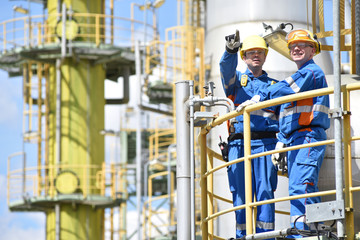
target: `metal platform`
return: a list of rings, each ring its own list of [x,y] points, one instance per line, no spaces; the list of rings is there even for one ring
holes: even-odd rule
[[[96,209],[99,208],[107,208],[119,206],[121,203],[126,201],[126,199],[120,197],[115,199],[106,196],[96,195],[89,195],[85,197],[81,194],[60,194],[53,197],[48,196],[32,197],[28,197],[30,198],[25,197],[21,200],[16,201],[9,203],[9,209],[12,211],[46,211],[49,209],[53,209],[56,204],[66,203],[70,203],[74,205],[89,205]],[[121,194],[118,195],[121,196]]]
[[[115,80],[124,73],[122,73],[124,67],[130,68],[130,75],[135,74],[135,55],[130,47],[120,47],[108,44],[100,44],[98,47],[95,43],[77,42],[71,43],[71,48],[67,48],[67,52],[66,57],[70,57],[76,60],[79,59],[89,59],[94,65],[99,64],[104,64],[106,71],[106,79]],[[44,44],[33,47],[23,47],[15,48],[0,55],[0,68],[8,72],[10,76],[18,76],[22,75],[21,64],[32,60],[38,62],[51,63],[55,64],[56,59],[61,58],[61,46],[57,43],[52,43],[48,44]],[[36,73],[36,67],[32,70]]]

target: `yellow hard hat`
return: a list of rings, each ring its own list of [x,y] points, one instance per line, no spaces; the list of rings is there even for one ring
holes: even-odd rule
[[[259,48],[264,49],[265,51],[265,56],[267,55],[268,51],[268,45],[263,38],[257,35],[251,35],[244,39],[240,46],[240,54],[241,58],[243,58],[245,51],[252,49]]]
[[[316,54],[320,53],[321,49],[320,48],[320,44],[318,40],[317,39],[316,35],[305,29],[296,29],[298,30],[294,30],[288,33],[286,37],[287,44],[288,48],[290,44],[294,42],[309,42],[314,45],[314,46],[316,50]]]

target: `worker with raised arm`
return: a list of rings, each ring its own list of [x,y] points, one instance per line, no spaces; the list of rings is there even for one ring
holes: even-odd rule
[[[291,57],[298,67],[298,71],[289,77],[267,88],[260,91],[259,96],[257,96],[237,108],[238,111],[247,106],[256,102],[283,96],[328,87],[325,75],[319,66],[314,62],[313,57],[320,52],[320,44],[317,39],[310,31],[304,29],[292,30],[287,34],[286,38]],[[291,146],[313,143],[325,140],[327,138],[325,130],[329,128],[330,124],[330,119],[328,118],[329,102],[329,95],[324,95],[287,103],[281,105],[280,110],[279,123],[280,133],[278,134],[279,140],[276,148],[282,148],[284,145]],[[292,196],[301,194],[318,192],[318,179],[319,171],[323,161],[326,145],[313,147],[290,151],[288,153],[288,160],[289,195]],[[291,200],[291,226],[294,227],[294,222],[297,229],[307,229],[310,227],[305,224],[305,205],[321,202],[320,197],[309,197],[306,198]],[[273,160],[276,161],[277,155],[274,155]]]
[[[226,37],[226,50],[223,55],[220,62],[221,79],[226,96],[232,100],[236,106],[258,94],[260,89],[266,88],[277,80],[269,78],[267,74],[262,68],[268,52],[268,47],[265,41],[262,37],[255,35],[249,36],[240,44],[239,32],[236,30],[236,34]],[[276,107],[256,111],[251,113],[251,154],[260,153],[274,149],[277,142],[276,134],[278,131],[278,119]],[[258,157],[252,160],[252,181],[253,193],[258,201],[273,199],[275,190],[277,185],[277,170],[271,160],[271,156]],[[228,177],[230,189],[233,199],[233,206],[245,205],[244,161],[229,166],[228,171]],[[236,121],[230,128],[228,142],[228,158],[230,162],[244,156],[243,121],[243,115],[236,117]],[[264,232],[274,230],[275,208],[274,204],[265,204],[257,207],[256,228],[256,232]],[[246,235],[245,209],[235,210],[236,222],[236,237],[240,238]],[[247,66],[246,72],[242,73],[236,70],[238,63],[238,57],[237,52],[240,47],[240,56]]]

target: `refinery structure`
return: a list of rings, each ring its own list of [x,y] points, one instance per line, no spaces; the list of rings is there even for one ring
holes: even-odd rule
[[[309,239],[360,239],[360,205],[359,201],[360,169],[358,142],[360,129],[356,120],[360,113],[355,107],[359,97],[360,49],[360,0],[294,0],[254,1],[210,0],[176,0],[176,9],[170,9],[177,17],[177,24],[160,32],[157,14],[166,0],[127,1],[127,17],[120,14],[125,10],[117,8],[117,0],[28,0],[29,5],[39,4],[43,9],[43,14],[33,16],[27,8],[14,7],[14,11],[22,12],[23,16],[0,23],[0,68],[8,72],[9,77],[21,76],[23,80],[23,146],[29,146],[7,157],[7,197],[9,210],[16,212],[43,212],[46,217],[45,236],[46,240],[105,239],[227,239],[235,236],[235,221],[225,168],[230,164],[223,161],[218,144],[219,135],[225,139],[228,135],[226,122],[237,115],[231,101],[224,97],[220,78],[219,61],[225,48],[224,37],[239,29],[242,39],[251,34],[261,35],[269,43],[270,49],[264,68],[272,78],[283,79],[296,71],[296,66],[289,58],[285,41],[286,27],[281,28],[281,23],[290,23],[297,28],[306,28],[317,35],[321,43],[322,53],[314,58],[325,72],[330,88],[317,92],[281,99],[273,104],[319,95],[329,94],[332,100],[330,116],[333,125],[328,131],[327,150],[319,181],[320,195],[327,206],[321,205],[307,212],[308,221],[334,223],[331,234],[309,237]],[[287,177],[279,173],[279,186],[276,192],[276,229],[271,237],[284,236],[289,226],[289,199],[287,191]],[[249,196],[246,209],[248,239],[265,239],[270,237],[255,235],[253,213],[261,202],[253,202]],[[120,111],[116,129],[108,129],[106,109],[117,106]],[[106,97],[105,82],[116,83],[122,87],[115,97]],[[128,223],[128,208],[136,209],[137,222]],[[257,105],[244,111],[244,115],[255,109]],[[135,225],[133,232],[128,229],[129,224]],[[246,155],[243,161],[251,161],[251,157]],[[339,98],[342,106],[335,105]],[[245,70],[240,62],[239,70]]]

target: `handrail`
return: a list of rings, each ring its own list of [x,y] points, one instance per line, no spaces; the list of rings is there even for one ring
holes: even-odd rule
[[[24,167],[20,169],[10,170],[10,160],[9,158],[7,175],[8,181],[8,196],[7,194],[8,204],[23,199],[24,193],[30,198],[46,197],[54,198],[59,194],[54,183],[58,175],[53,172],[54,169],[61,169],[65,172],[71,170],[79,180],[79,184],[77,188],[82,190],[74,192],[81,195],[85,198],[89,195],[93,194],[111,198],[115,200],[119,197],[118,193],[124,190],[120,184],[116,184],[117,179],[123,178],[124,172],[119,168],[114,166],[113,164],[109,165],[104,164],[100,165],[74,164],[65,164],[46,166]],[[25,181],[25,183],[19,185],[18,181]],[[38,172],[42,173],[41,178],[38,177]],[[90,174],[85,172],[90,170]]]
[[[157,36],[152,36],[154,26],[132,18],[128,18],[97,13],[72,13],[70,18],[76,21],[79,31],[76,38],[72,40],[73,43],[77,42],[88,42],[95,43],[97,47],[101,43],[124,47],[133,47],[135,40],[135,36],[143,36],[143,30],[153,39]],[[20,47],[30,47],[39,46],[46,44],[58,43],[58,37],[56,33],[57,22],[53,19],[61,18],[61,14],[50,14],[22,17],[0,22],[0,52],[5,53]],[[50,25],[48,19],[54,20]],[[82,21],[83,18],[87,18],[88,21]],[[114,21],[116,23],[115,26],[110,23]],[[151,31],[145,31],[144,26]],[[134,27],[135,23],[138,27]]]
[[[335,194],[336,190],[323,191],[301,195],[291,196],[256,202],[252,202],[251,170],[251,159],[271,154],[309,147],[324,145],[328,145],[334,143],[333,139],[297,146],[287,147],[286,149],[276,150],[251,155],[250,140],[250,113],[253,111],[282,104],[288,102],[331,94],[335,91],[333,87],[326,88],[299,93],[258,103],[247,107],[240,112],[233,111],[224,115],[214,119],[202,128],[198,136],[199,143],[201,148],[201,173],[202,225],[202,235],[203,239],[210,239],[209,236],[215,237],[213,232],[207,229],[211,229],[208,222],[224,214],[240,209],[246,209],[246,229],[248,234],[253,234],[253,219],[252,212],[253,208],[260,205],[308,197],[331,195]],[[208,170],[208,163],[207,154],[208,148],[206,145],[206,136],[211,129],[241,114],[244,114],[244,130],[245,152],[244,157],[220,165]],[[207,203],[208,195],[212,194],[213,190],[209,188],[208,182],[207,178],[211,176],[217,171],[227,166],[237,163],[243,161],[245,164],[245,180],[247,188],[245,193],[246,199],[245,204],[243,205],[227,209],[216,213],[210,214],[211,210],[208,210],[209,204]],[[342,85],[341,89],[344,99],[344,110],[349,112],[350,91],[360,90],[360,83],[350,83],[352,84]],[[360,191],[360,187],[352,187],[351,179],[346,182],[344,189],[346,202],[345,208],[352,206],[352,195],[353,191]],[[359,136],[347,137],[344,133],[344,144],[351,148],[349,141],[360,140]],[[351,164],[346,163],[351,160],[351,153],[345,161],[345,171],[351,175]],[[348,121],[344,121],[344,132],[350,131],[350,127],[346,127],[350,122],[350,115],[346,115]]]
[[[169,214],[171,221],[163,226],[170,226],[173,221],[174,216],[169,209],[159,211],[157,205],[155,210],[153,210],[153,204],[160,200],[167,200],[169,205],[171,204],[171,199],[174,195],[173,191],[175,186],[174,176],[174,172],[170,172],[170,187],[172,190],[171,192],[166,194],[157,196],[153,196],[152,192],[153,188],[153,181],[158,177],[165,177],[165,176],[169,177],[169,171],[162,171],[150,175],[148,178],[148,199],[144,202],[143,209],[143,217],[144,223],[146,223],[149,225],[143,224],[143,232],[144,234],[143,239],[151,238],[152,229],[154,228],[158,231],[159,225],[154,225],[151,220],[153,216],[163,214]]]

